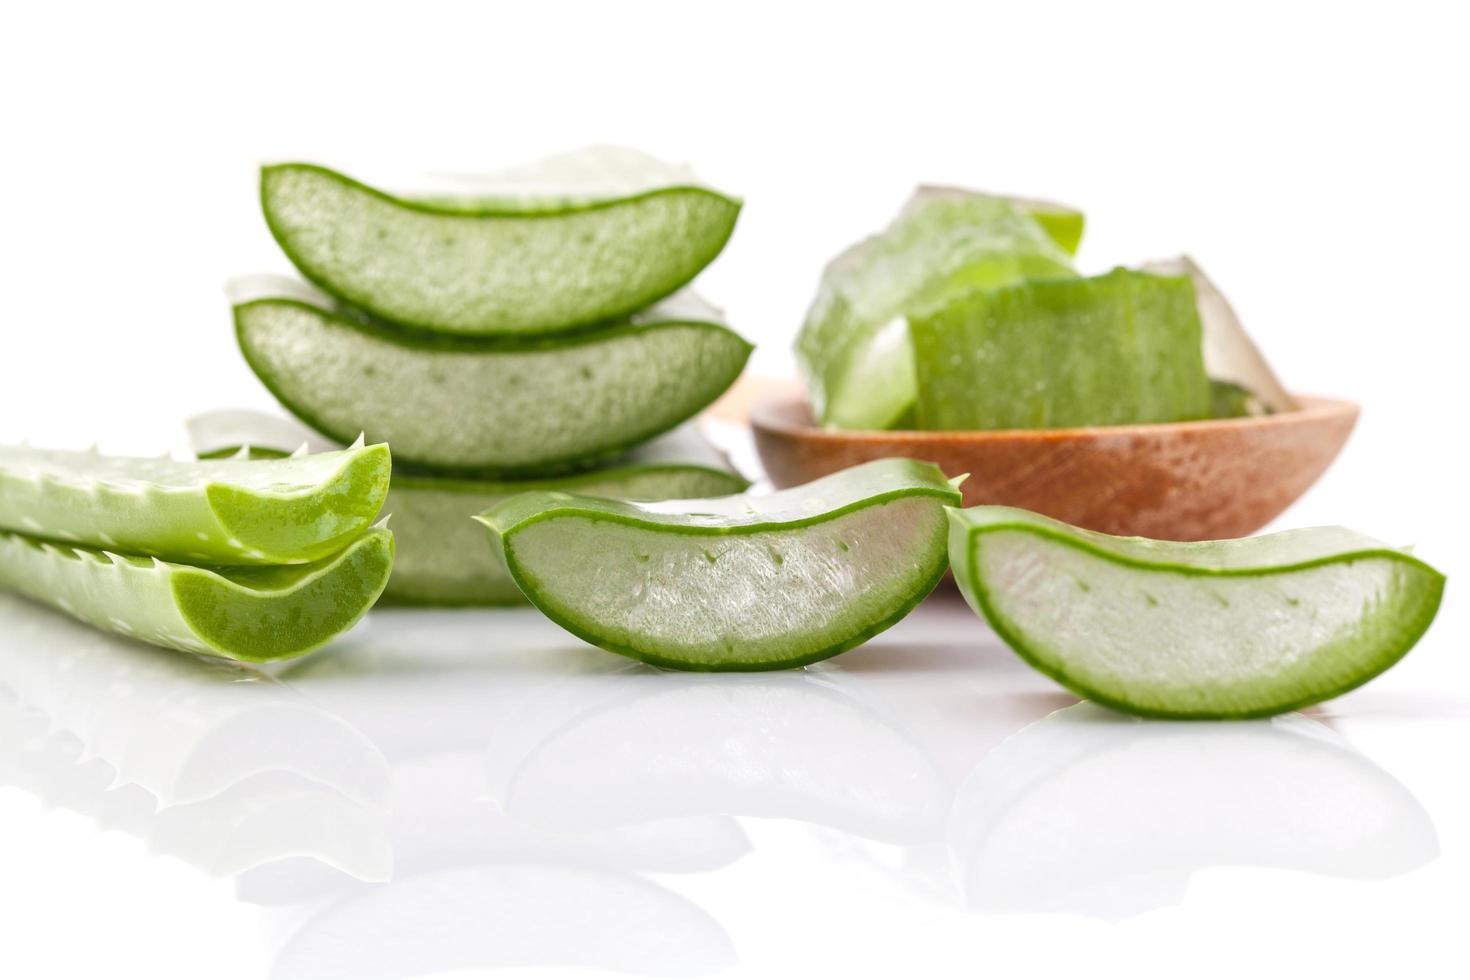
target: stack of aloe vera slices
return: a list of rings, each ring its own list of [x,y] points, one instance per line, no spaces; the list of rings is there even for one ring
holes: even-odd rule
[[[308,282],[272,279],[240,280],[231,289],[237,339],[245,359],[272,394],[303,423],[338,444],[363,433],[394,448],[394,517],[403,555],[388,596],[403,601],[458,604],[515,601],[520,594],[484,560],[436,558],[432,545],[467,531],[471,515],[518,490],[579,488],[634,497],[706,496],[739,491],[747,484],[726,465],[709,466],[707,450],[671,459],[666,448],[654,467],[639,456],[641,447],[683,424],[722,394],[741,372],[752,348],[687,283],[719,254],[733,230],[741,202],[701,184],[691,173],[630,150],[598,148],[570,153],[496,176],[447,181],[413,196],[393,195],[318,165],[288,163],[261,170],[261,201],[267,223],[278,244]]]
[[[391,462],[387,446],[357,444],[346,450],[274,460],[183,461],[100,456],[96,453],[0,447],[0,586],[44,602],[95,626],[165,647],[247,661],[266,661],[299,655],[318,648],[355,623],[377,599],[388,579],[393,559],[393,536],[383,525],[373,525],[388,489]]]
[[[819,422],[838,429],[999,429],[1169,422],[1290,409],[1292,401],[1249,339],[1226,300],[1193,262],[1183,258],[1081,278],[1070,262],[1081,238],[1084,217],[1072,208],[948,188],[921,187],[887,230],[850,248],[827,267],[795,347]]]

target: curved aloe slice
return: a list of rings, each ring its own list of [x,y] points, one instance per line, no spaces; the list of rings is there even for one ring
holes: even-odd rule
[[[1443,591],[1444,576],[1411,555],[1340,527],[1311,528],[1239,540],[1187,543],[1116,537],[1082,530],[1017,509],[984,506],[951,513],[950,555],[957,579],[969,603],[1025,661],[1080,695],[1129,713],[1172,718],[1224,718],[1270,716],[1326,700],[1360,686],[1397,662],[1418,640],[1435,616]]]
[[[678,290],[719,254],[733,230],[741,202],[698,184],[689,172],[632,152],[604,149],[546,162],[551,187],[537,186],[524,171],[427,199],[398,198],[318,165],[290,163],[262,168],[261,199],[266,221],[283,251],[306,277],[341,300],[403,325],[458,334],[533,334],[550,332],[624,316]]]
[[[384,509],[392,515],[397,551],[393,572],[383,597],[385,601],[440,605],[493,605],[525,603],[526,599],[478,535],[465,533],[471,517],[517,494],[533,490],[560,491],[637,500],[713,497],[743,492],[749,485],[698,432],[687,426],[644,445],[609,468],[558,478],[522,481],[453,480],[399,473],[394,477]],[[191,442],[201,455],[249,446],[251,452],[274,451],[313,440],[313,435],[289,422],[258,413],[220,412],[189,420]]]
[[[437,471],[503,475],[532,475],[588,466],[675,427],[708,405],[736,379],[752,346],[719,321],[716,311],[687,293],[635,315],[627,322],[573,335],[512,344],[412,335],[334,313],[292,298],[255,299],[235,306],[236,333],[242,352],[259,378],[291,412],[315,429],[342,442],[364,431],[370,440],[390,442],[397,461]]]
[[[921,187],[887,230],[848,249],[824,270],[821,285],[798,337],[796,353],[820,422],[847,429],[884,429],[895,425],[913,405],[918,390],[906,317],[930,309],[947,297],[973,289],[1007,285],[1033,277],[1072,276],[1070,256],[1024,206],[1007,199],[948,188]]]
[[[102,548],[152,555],[165,559],[216,565],[292,564],[328,556],[364,531],[377,515],[388,490],[391,462],[387,445],[359,446],[347,450],[276,460],[185,461],[98,456],[95,452],[76,452],[0,446],[0,529]]]
[[[545,615],[591,644],[660,666],[696,670],[759,670],[800,666],[830,657],[861,643],[900,620],[934,588],[945,570],[945,505],[959,502],[960,494],[934,465],[905,459],[885,459],[849,469],[803,486],[771,495],[639,504],[548,492],[522,494],[481,515],[494,548],[518,586]]]
[[[393,560],[393,536],[384,528],[368,531],[336,555],[303,565],[214,570],[38,541],[22,535],[0,532],[0,586],[53,606],[94,626],[164,647],[246,661],[264,661],[296,656],[319,648],[352,625],[372,606],[386,584]]]

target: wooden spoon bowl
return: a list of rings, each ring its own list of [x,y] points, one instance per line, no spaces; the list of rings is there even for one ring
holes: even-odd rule
[[[1192,422],[1067,429],[974,431],[836,431],[819,428],[803,393],[786,387],[766,391],[752,401],[749,417],[764,470],[777,488],[797,485],[862,462],[894,455],[933,461],[949,474],[970,473],[963,487],[965,505],[1004,504],[1038,512],[1075,525],[1109,533],[1177,540],[1201,540],[1242,537],[1259,530],[1303,494],[1324,472],[1346,442],[1360,412],[1356,404],[1340,399],[1299,396],[1300,409],[1269,416]]]

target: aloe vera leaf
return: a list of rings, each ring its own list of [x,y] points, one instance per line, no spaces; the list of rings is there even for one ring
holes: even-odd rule
[[[364,531],[376,517],[388,490],[391,462],[387,445],[357,446],[344,450],[270,461],[227,460],[189,461],[102,456],[96,453],[0,446],[0,529],[97,548],[156,556],[167,560],[214,565],[271,565],[307,562],[332,554]]]
[[[1036,219],[1007,199],[947,188],[920,187],[888,229],[848,249],[827,266],[797,341],[795,352],[818,418],[825,425],[850,429],[889,429],[914,404],[916,389],[912,350],[905,318],[929,309],[947,297],[971,289],[1005,285],[1032,277],[1073,275],[1069,255]]]
[[[1032,280],[1007,287],[969,292],[926,316],[910,318],[919,387],[917,421],[919,429],[1006,429],[1164,422],[1209,417],[1211,392],[1201,355],[1201,329],[1190,279],[1118,269],[1094,278]]]
[[[957,581],[970,604],[1025,661],[1081,696],[1136,715],[1177,718],[1243,718],[1275,715],[1327,700],[1360,686],[1400,660],[1430,626],[1442,597],[1444,576],[1420,560],[1342,527],[1318,527],[1237,540],[1206,542],[1170,542],[1102,535],[1013,508],[985,506],[951,511],[950,555]]]
[[[693,426],[685,426],[640,447],[608,468],[556,478],[522,481],[455,480],[401,473],[394,476],[384,509],[392,516],[397,551],[393,571],[382,601],[426,605],[497,605],[525,603],[525,597],[478,535],[466,533],[471,517],[519,493],[534,490],[559,491],[636,500],[713,497],[742,492],[750,486]],[[253,452],[283,452],[283,448],[313,438],[309,431],[263,413],[229,412],[199,416],[188,421],[191,443],[201,455],[234,451],[247,444]]]
[[[906,459],[884,459],[848,469],[800,487],[765,496],[742,495],[713,499],[636,503],[537,491],[516,496],[481,515],[493,548],[527,598],[554,621],[591,644],[659,666],[695,670],[758,670],[794,667],[828,658],[863,642],[900,620],[934,588],[946,568],[944,504],[958,503],[960,494],[934,465]]]
[[[212,569],[47,542],[8,532],[0,532],[0,586],[53,606],[93,626],[167,648],[246,661],[265,661],[297,656],[319,648],[353,625],[372,606],[387,582],[393,559],[393,535],[384,527],[370,529],[335,555],[302,565]]]
[[[1222,292],[1189,256],[1181,256],[1173,259],[1151,261],[1142,266],[1145,271],[1163,275],[1187,275],[1194,284],[1202,327],[1203,356],[1206,369],[1211,378],[1246,389],[1267,413],[1290,411],[1298,407],[1296,400],[1287,391],[1245,329],[1236,313]]]
[[[311,428],[340,441],[365,431],[369,440],[390,442],[397,461],[426,470],[464,475],[531,476],[582,468],[604,461],[685,421],[716,399],[739,375],[753,347],[719,320],[718,312],[691,294],[680,294],[619,323],[570,335],[513,342],[493,342],[410,334],[293,299],[267,298],[235,305],[236,339],[251,368],[282,404]]]
[[[732,232],[741,205],[738,200],[701,185],[684,171],[628,151],[591,151],[580,171],[565,158],[550,167],[555,189],[537,189],[522,175],[424,199],[394,196],[321,166],[291,162],[261,169],[261,200],[267,224],[284,252],[305,277],[341,300],[392,322],[427,330],[470,335],[546,333],[622,317],[677,291],[718,255]]]

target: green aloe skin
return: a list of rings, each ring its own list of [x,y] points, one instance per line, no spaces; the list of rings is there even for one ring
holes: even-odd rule
[[[342,301],[386,320],[424,330],[464,335],[535,335],[585,326],[623,317],[677,291],[718,255],[733,231],[741,201],[702,185],[688,172],[629,150],[601,148],[566,155],[505,175],[474,180],[445,193],[411,198],[389,194],[330,169],[302,162],[263,167],[259,189],[266,222],[281,248],[307,279]]]
[[[950,511],[950,560],[966,600],[1020,657],[1077,694],[1125,712],[1152,717],[1213,719],[1263,717],[1298,709],[1350,692],[1393,665],[1411,649],[1433,621],[1442,597],[1444,576],[1412,555],[1341,527],[1321,527],[1224,542],[1170,542],[1102,535],[1013,508],[986,506]]]
[[[109,457],[94,453],[0,446],[0,529],[96,548],[154,556],[173,561],[210,565],[272,565],[310,562],[336,552],[367,529],[376,517],[388,492],[391,462],[387,445],[355,446],[350,449],[269,462],[239,460],[195,461]]]
[[[643,446],[606,468],[559,478],[519,481],[452,480],[401,472],[395,473],[384,510],[392,516],[397,551],[391,578],[381,601],[401,604],[451,606],[524,604],[526,599],[474,528],[471,518],[516,494],[537,489],[638,500],[714,497],[743,492],[750,484],[692,427],[685,427]],[[321,439],[285,420],[253,412],[215,412],[196,417],[189,422],[190,440],[200,457],[216,457],[241,451],[258,458],[284,457],[289,446]]]
[[[391,443],[396,461],[424,471],[461,476],[526,478],[590,468],[676,426],[709,405],[737,378],[752,346],[719,321],[718,313],[691,294],[681,294],[614,324],[558,337],[499,342],[415,334],[288,296],[248,300],[234,306],[237,340],[250,367],[285,407],[312,428],[341,442],[365,431],[369,440]]]
[[[363,533],[336,554],[305,564],[210,569],[50,542],[0,531],[0,586],[59,609],[98,628],[173,649],[246,661],[267,661],[297,656],[317,649],[354,624],[371,607],[386,584],[393,561],[393,536],[381,527]]]
[[[796,355],[818,418],[824,425],[847,429],[888,429],[899,423],[913,409],[918,389],[907,318],[934,309],[950,297],[977,289],[1000,287],[1030,278],[1073,276],[1070,251],[1081,237],[1081,214],[1055,205],[1032,204],[949,188],[921,188],[887,230],[850,248],[827,266],[797,341]]]
[[[1186,276],[1162,276],[1120,268],[1092,278],[1036,279],[958,296],[930,313],[909,318],[918,382],[917,427],[940,430],[1012,429],[1169,422],[1210,418],[1212,392],[1202,356],[1202,330],[1192,281]]]
[[[710,671],[748,671],[795,667],[825,659],[860,644],[900,620],[935,587],[947,566],[945,505],[959,504],[960,493],[933,464],[888,458],[846,470],[803,486],[769,495],[640,504],[544,491],[516,496],[481,515],[494,550],[517,585],[543,613],[579,637],[607,650],[667,668]]]

